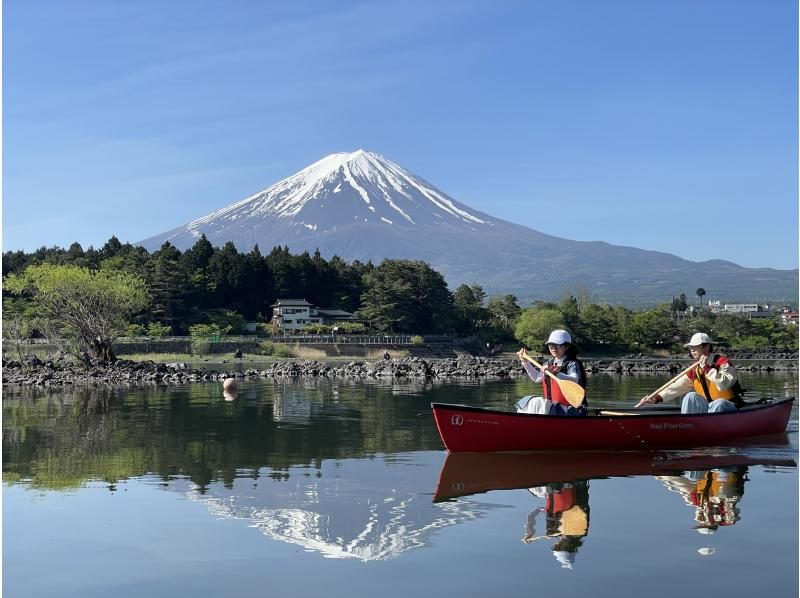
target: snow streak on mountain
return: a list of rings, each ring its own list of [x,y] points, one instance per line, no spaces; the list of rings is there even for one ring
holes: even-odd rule
[[[325,232],[355,222],[381,222],[386,225],[427,226],[438,220],[447,221],[451,224],[472,227],[485,224],[485,220],[423,180],[396,164],[375,153],[359,150],[352,153],[338,153],[330,155],[282,181],[257,194],[191,222],[186,228],[197,235],[235,223],[243,227],[250,221],[257,229],[265,217],[288,219],[296,226],[312,231]]]

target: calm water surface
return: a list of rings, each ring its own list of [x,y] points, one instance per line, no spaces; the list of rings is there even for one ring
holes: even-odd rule
[[[51,393],[3,389],[3,589],[6,596],[267,596],[512,596],[558,592],[568,596],[670,596],[688,590],[692,595],[757,596],[768,588],[772,597],[798,595],[798,545],[797,408],[785,436],[740,446],[654,453],[569,453],[516,456],[446,455],[430,415],[430,401],[510,408],[520,396],[535,391],[528,381],[435,384],[319,381],[242,383],[234,401],[225,401],[219,383],[123,390],[80,390]],[[594,376],[590,381],[592,407],[623,407],[664,382],[647,377]],[[749,398],[796,394],[797,374],[742,374]]]

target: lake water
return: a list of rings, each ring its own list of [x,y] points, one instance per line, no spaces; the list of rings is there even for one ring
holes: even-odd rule
[[[225,401],[220,383],[108,390],[71,390],[53,393],[5,388],[3,396],[3,588],[6,597],[166,596],[517,596],[559,593],[566,596],[673,596],[677,593],[708,596],[798,595],[798,430],[796,406],[785,437],[733,447],[651,453],[492,455],[446,455],[428,408],[432,401],[508,408],[535,388],[526,380],[454,384],[260,380],[242,383],[235,400]],[[665,381],[647,376],[593,376],[588,389],[592,407],[626,407]],[[744,373],[741,378],[749,399],[796,394],[797,374]]]

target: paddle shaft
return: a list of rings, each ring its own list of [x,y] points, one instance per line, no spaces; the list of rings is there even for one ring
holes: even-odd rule
[[[546,369],[540,364],[532,358],[526,354],[520,356],[538,368],[553,379],[558,384],[562,394],[567,401],[575,408],[579,407],[583,402],[585,391],[580,385],[572,381],[560,379],[550,371]]]
[[[685,375],[695,367],[697,366],[699,362],[695,362],[684,370],[682,371],[667,382],[656,390],[646,396],[645,398],[649,398],[656,394],[660,393],[662,391],[677,380],[682,376]]]

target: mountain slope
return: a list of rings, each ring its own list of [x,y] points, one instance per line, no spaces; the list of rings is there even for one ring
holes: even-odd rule
[[[513,293],[523,300],[557,298],[579,285],[591,291],[598,299],[628,303],[668,300],[674,294],[691,294],[701,286],[712,296],[728,300],[793,300],[797,297],[798,270],[748,269],[726,261],[691,262],[670,254],[596,242],[585,242],[562,239],[479,212],[451,198],[430,183],[377,154],[361,150],[330,155],[261,192],[177,228],[144,240],[140,244],[153,251],[167,240],[180,249],[190,248],[203,233],[217,247],[231,240],[243,252],[257,244],[264,252],[277,245],[286,245],[294,252],[321,250],[322,256],[378,262],[385,258],[422,259],[444,274],[452,290],[459,284],[477,282],[491,293]]]

